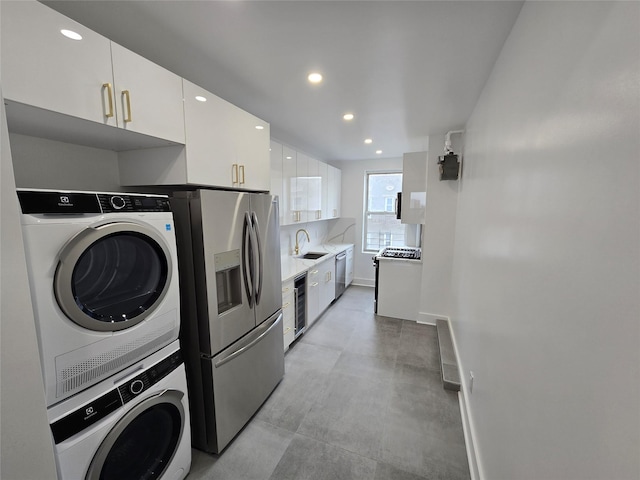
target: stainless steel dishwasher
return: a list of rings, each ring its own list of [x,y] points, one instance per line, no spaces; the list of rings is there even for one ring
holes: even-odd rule
[[[335,260],[336,264],[335,265],[336,278],[335,287],[335,298],[336,300],[342,295],[345,290],[346,286],[346,258],[347,256],[346,251],[344,251],[335,256]]]

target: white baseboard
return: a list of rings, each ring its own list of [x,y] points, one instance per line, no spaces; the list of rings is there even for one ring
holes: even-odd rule
[[[461,381],[461,389],[458,393],[459,402],[462,422],[471,480],[481,480],[485,477],[482,473],[481,464],[477,449],[475,440],[477,436],[469,404],[467,401],[468,395],[468,388],[467,377],[464,373],[461,365],[460,358],[454,331],[450,328],[451,335],[453,346],[458,363],[458,368]]]
[[[354,278],[352,284],[353,285],[357,286],[374,287],[375,285],[375,280],[362,278]]]
[[[449,322],[449,317],[446,315],[440,315],[422,312],[419,312],[418,315],[417,323],[433,325],[436,325],[436,319],[445,319]]]

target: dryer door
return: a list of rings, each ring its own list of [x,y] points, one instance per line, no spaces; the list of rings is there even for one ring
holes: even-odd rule
[[[169,286],[172,273],[169,249],[161,236],[151,227],[131,222],[115,222],[88,228],[77,235],[66,244],[59,256],[59,261],[54,280],[54,291],[59,306],[72,321],[85,328],[97,331],[114,331],[126,329],[143,321],[163,299]]]
[[[178,450],[186,421],[184,408],[182,402],[183,393],[175,390],[166,390],[161,394],[144,400],[128,412],[107,435],[96,452],[87,473],[86,480],[151,480],[160,478]]]

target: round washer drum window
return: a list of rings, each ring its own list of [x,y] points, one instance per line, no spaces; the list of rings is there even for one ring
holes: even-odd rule
[[[154,305],[164,290],[167,280],[168,267],[166,258],[160,246],[149,237],[136,233],[123,232],[111,234],[96,241],[81,255],[73,270],[71,281],[72,294],[78,307],[87,315],[97,321],[111,323],[128,321],[142,314]]]
[[[99,480],[150,480],[160,478],[162,474],[173,457],[181,436],[182,422],[181,412],[172,403],[160,403],[149,408],[134,418],[119,435],[109,450],[101,466],[99,476]]]

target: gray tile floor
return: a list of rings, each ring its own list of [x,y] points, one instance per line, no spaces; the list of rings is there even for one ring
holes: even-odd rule
[[[453,480],[470,479],[457,394],[442,389],[435,327],[373,315],[373,288],[350,286],[345,293],[290,349],[285,357],[285,377],[257,414],[220,456],[209,455],[194,449],[191,472],[186,480],[322,480],[326,479],[349,480]]]

